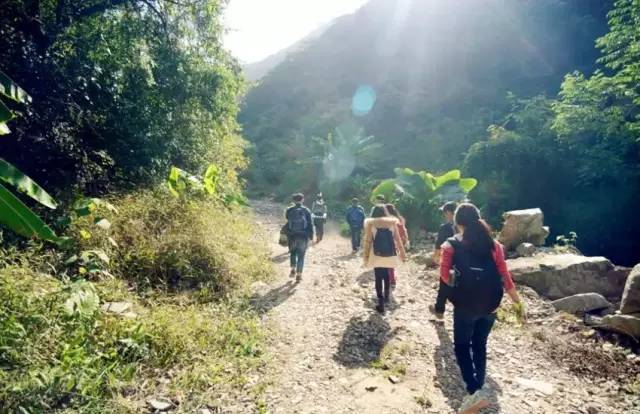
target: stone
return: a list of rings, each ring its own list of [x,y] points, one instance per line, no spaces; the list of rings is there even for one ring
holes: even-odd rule
[[[546,395],[550,395],[553,394],[554,390],[553,384],[547,382],[528,379],[521,378],[516,376],[515,382],[525,388],[530,389],[541,392]]]
[[[520,243],[516,248],[516,253],[521,257],[529,257],[533,256],[536,252],[536,248],[533,244],[529,243]]]
[[[397,384],[400,380],[397,376],[391,375],[388,378],[391,383],[393,384]]]
[[[627,335],[637,340],[640,339],[640,314],[630,315],[616,314],[614,315],[608,315],[598,320],[594,327],[599,329],[611,331]]]
[[[101,307],[102,311],[117,314],[123,314],[131,308],[132,304],[128,302],[105,302]]]
[[[562,311],[579,314],[598,310],[611,308],[612,304],[601,295],[597,293],[585,293],[581,294],[577,294],[553,301],[552,304],[557,311]]]
[[[149,402],[148,403],[153,409],[161,412],[165,412],[169,410],[173,405],[171,402],[165,400],[155,399],[151,399],[147,401]]]
[[[532,209],[508,211],[503,215],[504,221],[503,227],[498,238],[501,243],[505,246],[507,250],[512,250],[522,243],[530,243],[536,246],[543,246],[549,233],[549,228],[543,225],[544,216],[542,211],[537,207]]]
[[[638,264],[631,270],[626,282],[625,287],[623,292],[620,311],[624,314],[640,313],[640,264]]]
[[[539,294],[551,299],[558,299],[582,293],[598,293],[607,298],[619,298],[622,294],[627,276],[623,268],[616,267],[607,259],[603,257],[589,257],[573,254],[539,254],[533,257],[526,257],[508,260],[507,263],[515,282],[529,286]]]

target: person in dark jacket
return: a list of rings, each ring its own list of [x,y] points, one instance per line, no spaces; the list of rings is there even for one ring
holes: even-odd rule
[[[328,210],[327,206],[323,198],[323,194],[319,193],[316,199],[313,203],[311,209],[313,221],[315,227],[315,231],[317,239],[316,242],[318,243],[323,240],[324,230],[324,226],[327,220],[327,216]]]
[[[313,240],[314,234],[314,230],[311,213],[309,209],[303,205],[304,197],[300,192],[292,196],[293,204],[286,210],[285,215],[287,222],[287,231],[289,246],[291,270],[290,277],[296,277],[297,281],[301,281],[304,265],[305,256],[309,241]]]
[[[363,207],[359,203],[358,198],[353,198],[351,205],[347,210],[346,215],[346,220],[349,226],[351,235],[352,248],[353,254],[356,254],[360,247],[362,231],[364,226],[365,216],[365,212]]]
[[[457,233],[454,222],[454,216],[457,206],[457,202],[449,201],[439,208],[443,215],[445,222],[440,226],[435,244],[435,249],[433,255],[433,260],[437,265],[440,261],[441,251],[441,247],[447,240],[455,235]],[[450,287],[441,278],[439,281],[439,286],[435,305],[431,305],[429,308],[430,312],[435,315],[436,319],[442,320],[444,316],[447,300],[449,295]]]

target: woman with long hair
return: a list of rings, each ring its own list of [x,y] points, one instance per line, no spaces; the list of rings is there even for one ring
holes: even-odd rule
[[[486,349],[488,337],[496,319],[496,312],[505,290],[515,304],[522,304],[506,264],[503,246],[493,239],[489,226],[481,218],[477,207],[469,203],[463,203],[456,208],[454,221],[459,231],[458,235],[448,239],[443,245],[440,266],[440,276],[442,280],[452,286],[450,299],[454,305],[453,328],[455,355],[469,395],[463,401],[460,414],[474,413],[490,404],[483,389],[486,371]],[[453,281],[450,272],[454,271]]]
[[[408,234],[406,227],[406,222],[405,220],[396,208],[394,204],[386,204],[386,208],[390,216],[396,217],[399,222],[397,225],[398,230],[401,241],[406,251],[409,247],[409,243]],[[394,289],[396,285],[396,278],[395,269],[389,269],[389,280],[391,289]]]
[[[376,293],[378,301],[376,309],[379,313],[384,313],[386,304],[390,298],[389,273],[390,269],[394,269],[400,262],[406,259],[404,247],[400,238],[398,229],[399,219],[389,216],[386,208],[384,204],[378,204],[373,209],[371,218],[365,220],[364,227],[364,240],[363,257],[365,267],[374,268]]]

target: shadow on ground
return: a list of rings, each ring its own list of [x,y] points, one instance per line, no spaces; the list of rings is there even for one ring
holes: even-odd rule
[[[368,270],[359,275],[356,279],[356,282],[362,287],[374,286],[375,279],[373,270]]]
[[[280,264],[286,262],[289,258],[289,253],[288,251],[281,254],[271,257],[271,261],[276,264]]]
[[[333,357],[335,361],[348,368],[354,368],[367,367],[373,362],[378,360],[383,349],[387,343],[395,335],[395,330],[391,331],[390,327],[386,320],[380,315],[376,313],[372,313],[367,317],[361,316],[359,317],[355,316],[349,320],[337,350]]]
[[[284,302],[295,293],[298,283],[293,280],[289,280],[284,284],[273,289],[262,295],[254,295],[251,299],[251,303],[256,310],[261,313],[266,313]]]
[[[458,410],[466,392],[464,385],[455,357],[453,343],[443,323],[439,322],[432,322],[436,330],[439,339],[439,343],[434,352],[434,362],[436,369],[436,375],[433,382],[440,388],[446,400],[447,405],[454,410]],[[482,411],[483,414],[496,413],[500,413],[501,411],[497,396],[502,393],[500,386],[487,375],[485,382],[485,387],[491,403],[490,407]]]

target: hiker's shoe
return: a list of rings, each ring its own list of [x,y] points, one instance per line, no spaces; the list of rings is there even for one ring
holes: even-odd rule
[[[388,304],[390,301],[390,295],[386,295],[384,298],[384,303]]]
[[[481,390],[475,391],[475,393],[464,398],[458,414],[474,414],[478,413],[482,409],[488,407],[490,403],[484,392]]]
[[[292,269],[289,275],[290,278],[292,278],[296,277],[296,270],[294,269]]]
[[[384,314],[385,310],[384,304],[378,304],[375,309],[381,314]]]
[[[298,272],[296,275],[296,281],[299,282],[302,280],[302,272]]]
[[[358,253],[358,250],[352,250],[352,254],[355,255]]]
[[[390,283],[390,288],[391,290],[395,290],[396,288],[396,283],[395,281]]]
[[[428,308],[430,313],[435,316],[436,319],[441,321],[442,320],[444,319],[444,313],[437,312],[434,305],[429,305],[429,307]]]

